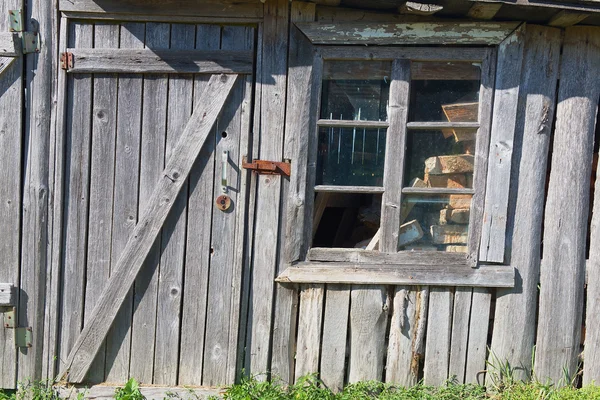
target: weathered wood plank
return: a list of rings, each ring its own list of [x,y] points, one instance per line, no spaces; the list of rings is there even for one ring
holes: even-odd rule
[[[73,68],[68,69],[68,73],[158,73],[163,74],[198,73],[207,74],[226,73],[251,74],[253,66],[253,55],[252,51],[236,50],[189,50],[167,49],[163,50],[150,48],[135,50],[111,48],[113,49],[67,49],[74,54]]]
[[[216,388],[184,387],[173,387],[145,386],[141,385],[139,390],[144,398],[150,400],[162,400],[169,398],[204,400],[215,397],[219,398],[223,396],[225,389]],[[98,400],[109,400],[114,399],[115,391],[121,387],[107,384],[102,385],[96,385],[89,388],[59,386],[54,388],[61,399],[77,400],[82,398]]]
[[[168,78],[164,75],[146,75],[143,81],[143,101],[141,121],[140,173],[138,213],[143,214],[148,205],[148,201],[164,167],[166,127]],[[133,303],[134,311],[132,325],[130,372],[130,376],[143,383],[151,383],[153,378],[156,319],[156,311],[158,283],[158,277],[160,265],[160,237],[154,244],[135,282]],[[154,49],[168,48],[170,40],[170,24],[146,23],[145,46]]]
[[[456,379],[458,383],[464,383],[467,360],[467,349],[469,334],[469,322],[471,309],[473,288],[467,287],[457,287],[454,296],[452,319],[451,335],[448,377],[451,379]]]
[[[67,377],[72,382],[80,381],[84,376],[92,360],[125,298],[173,205],[175,197],[181,190],[189,173],[221,110],[237,77],[236,75],[216,75],[211,78],[200,103],[196,104],[195,111],[187,124],[176,147],[172,152],[173,156],[167,162],[160,181],[153,192],[146,211],[140,216],[139,221],[118,262],[114,268],[106,288],[103,292],[90,320],[79,337],[61,373],[61,377]]]
[[[429,385],[438,386],[443,385],[448,377],[452,322],[453,300],[453,293],[447,289],[441,288],[431,288],[429,296],[429,308],[427,326],[427,335],[425,352],[424,375],[424,384]]]
[[[236,345],[230,346],[231,329],[237,332],[238,326],[231,323],[231,310],[237,308],[233,297],[234,271],[240,271],[234,263],[235,251],[240,244],[236,242],[237,214],[245,207],[245,200],[238,195],[241,191],[241,175],[237,166],[242,158],[240,154],[240,142],[242,134],[242,102],[244,98],[244,80],[239,80],[218,120],[215,150],[215,177],[227,177],[227,193],[234,205],[236,212],[224,212],[213,206],[212,220],[211,251],[208,292],[205,347],[203,373],[203,385],[212,386],[234,382],[228,382],[228,377],[235,376],[235,370],[231,371],[227,369],[236,367],[229,362],[230,352],[237,353]],[[244,27],[223,27],[220,47],[228,50],[238,49],[243,50],[252,46],[253,29]],[[222,194],[222,179],[215,179],[213,191],[216,195]]]
[[[593,143],[600,88],[600,83],[596,69],[600,62],[600,37],[598,28],[572,27],[566,29],[563,45],[551,169],[544,221],[544,252],[541,269],[540,300],[535,360],[536,376],[543,381],[549,378],[556,382],[563,378],[563,368],[570,376],[576,373],[578,360],[581,330],[585,273],[585,256]],[[563,210],[569,210],[569,218],[563,218]]]
[[[332,45],[341,43],[350,44],[392,45],[455,44],[469,44],[492,45],[501,43],[516,29],[519,23],[509,22],[504,23],[496,22],[430,22],[400,23],[396,24],[343,22],[333,24],[329,23],[318,23],[297,23],[296,26],[315,44],[325,44]]]
[[[370,380],[382,380],[383,364],[385,353],[385,334],[388,317],[389,301],[386,290],[379,286],[367,286],[353,286],[351,291],[350,324],[349,342],[350,352],[348,367],[348,383]]]
[[[514,149],[507,235],[507,258],[516,269],[515,287],[511,289],[498,289],[491,346],[491,356],[507,362],[516,368],[514,376],[525,380],[531,377],[531,359],[536,333],[535,325],[537,308],[540,260],[540,238],[542,234],[543,209],[540,204],[544,204],[549,145],[555,106],[556,90],[560,58],[561,30],[529,25],[525,38],[524,69],[521,78]],[[518,337],[514,336],[515,331],[521,332]]]
[[[13,57],[0,57],[0,77],[1,77],[4,71],[8,70],[11,65],[15,60],[15,58]]]
[[[15,306],[17,299],[15,286],[11,283],[0,283],[0,306],[4,307],[7,306]]]
[[[495,16],[502,6],[502,3],[476,3],[472,5],[467,14],[468,17],[476,19],[487,20],[491,20]]]
[[[115,153],[115,169],[111,248],[111,275],[135,228],[138,214],[139,159],[141,128],[142,96],[142,87],[143,81],[141,76],[127,74],[119,76],[118,89],[117,131]],[[110,382],[117,382],[127,380],[129,375],[129,364],[131,341],[131,330],[133,295],[134,291],[130,290],[109,332],[106,342],[106,380]],[[120,48],[144,48],[145,25],[141,23],[123,23],[120,28]]]
[[[517,0],[516,2],[511,0],[468,0],[474,2],[495,3],[499,3],[529,7],[542,7],[557,8],[571,10],[585,11],[596,12],[600,9],[594,0],[589,1],[567,2],[555,2],[551,0],[544,0],[540,1],[534,0]]]
[[[214,184],[215,147],[217,130],[216,125],[200,154],[199,159],[192,170],[189,181],[190,185],[188,200],[188,215],[195,216],[187,221],[187,241],[181,329],[181,348],[187,349],[180,354],[179,365],[179,384],[192,385],[201,385],[203,376],[202,371],[202,362],[204,355],[204,348],[209,266],[210,258],[211,234],[211,225],[206,222],[212,220],[212,206],[214,202],[213,190]],[[196,30],[196,49],[219,50],[221,37],[221,27],[214,25],[197,25]],[[196,76],[194,80],[194,105],[202,100],[199,96],[203,93],[208,81],[206,76]]]
[[[289,315],[283,320],[273,320],[275,286],[273,280],[278,268],[277,246],[280,229],[279,230],[281,191],[281,177],[277,176],[262,175],[257,177],[257,194],[255,208],[255,232],[253,254],[253,273],[251,289],[251,303],[252,313],[248,347],[250,359],[250,373],[257,374],[266,373],[269,369],[269,356],[273,353],[272,372],[284,379],[293,377],[288,361],[289,337],[280,325],[284,327],[289,324]],[[282,156],[285,117],[285,95],[286,91],[287,51],[289,29],[288,0],[267,0],[265,4],[261,69],[262,76],[256,78],[261,82],[260,135],[259,157],[263,159],[280,160]],[[281,362],[274,360],[281,354]],[[282,315],[276,311],[274,315]]]
[[[62,368],[82,328],[84,291],[86,243],[88,215],[88,186],[91,131],[91,111],[92,81],[90,75],[82,75],[70,78],[68,83],[67,105],[65,183],[66,188],[63,202],[64,210],[63,230],[62,234],[64,239],[62,261],[62,274],[63,278],[61,286],[62,293],[61,308],[59,361]],[[93,26],[88,24],[74,23],[70,26],[69,41],[76,47],[91,47],[93,40]]]
[[[100,21],[110,21],[123,22],[132,21],[151,23],[184,23],[207,24],[256,24],[262,22],[262,17],[243,17],[233,16],[227,17],[192,15],[170,15],[148,14],[124,14],[105,12],[66,11],[62,11],[61,15],[73,20],[82,19],[88,19]]]
[[[173,208],[163,227],[161,237],[161,255],[158,288],[157,317],[155,344],[154,373],[153,380],[155,384],[172,385],[177,384],[177,369],[179,357],[179,351],[181,303],[183,287],[187,216],[187,202],[188,182],[185,182],[181,191],[175,200]],[[169,78],[166,130],[165,159],[170,159],[176,150],[180,138],[193,110],[193,95],[194,81],[192,75],[177,75]],[[170,49],[181,50],[194,49],[195,43],[195,25],[187,24],[173,24],[171,28]]]
[[[323,285],[308,284],[302,286],[300,291],[299,314],[297,337],[295,376],[296,380],[305,375],[318,372],[321,346],[321,337],[323,305],[325,291]]]
[[[488,347],[488,335],[489,319],[491,308],[491,300],[492,296],[490,290],[486,288],[473,288],[470,319],[465,376],[465,383],[473,383],[483,385],[485,375],[481,372],[486,370],[486,354]]]
[[[314,261],[358,263],[392,265],[420,265],[425,266],[434,264],[454,266],[464,266],[468,265],[466,255],[458,253],[412,251],[400,252],[392,252],[388,253],[376,251],[338,248],[311,248],[308,253],[307,260]]]
[[[277,282],[302,283],[337,283],[370,284],[415,285],[498,287],[514,287],[514,268],[509,266],[482,266],[478,268],[470,268],[470,266],[435,265],[395,265],[338,263],[303,262],[290,267],[277,277]]]
[[[572,11],[568,10],[561,10],[554,15],[547,23],[549,26],[560,27],[566,27],[570,26],[575,25],[584,20],[592,14],[588,13]]]
[[[339,59],[352,60],[383,60],[408,59],[418,61],[445,61],[449,60],[462,61],[481,61],[489,50],[484,48],[461,47],[455,48],[436,48],[436,52],[432,52],[430,48],[424,47],[400,47],[396,48],[386,47],[345,46],[327,46],[319,48],[318,52],[322,55],[323,59],[328,60],[330,59],[335,60]]]
[[[505,255],[505,237],[508,207],[508,199],[513,148],[513,142],[516,126],[516,118],[523,56],[524,26],[522,26],[503,42],[498,49],[498,58],[491,132],[487,178],[479,260],[483,261],[503,263]]]
[[[184,16],[197,15],[215,17],[262,17],[262,4],[252,1],[221,2],[215,1],[209,1],[203,2],[201,6],[194,0],[87,0],[59,0],[59,9],[62,11],[77,11],[81,12],[138,14],[142,9],[144,14],[157,15],[180,15]]]
[[[418,377],[418,371],[415,371],[413,367],[414,356],[413,351],[413,342],[416,337],[418,310],[419,305],[418,302],[417,291],[401,286],[395,288],[393,303],[393,312],[391,320],[387,352],[386,373],[386,382],[400,385],[408,387],[417,383]]]
[[[85,325],[110,275],[112,235],[113,198],[115,175],[115,150],[117,122],[117,75],[99,75],[94,76],[93,85],[92,134],[91,155],[89,219],[84,319]],[[119,25],[111,24],[96,24],[94,28],[94,44],[99,47],[119,47]],[[105,348],[103,344],[87,376],[86,381],[92,383],[100,383],[104,381],[105,373]]]
[[[345,368],[346,352],[348,333],[348,324],[350,300],[350,291],[347,285],[341,285],[331,284],[327,286],[323,325],[323,336],[321,348],[320,371],[320,378],[328,388],[335,392],[341,391],[344,386]]]
[[[0,57],[16,57],[20,55],[20,46],[19,39],[18,35],[13,33],[4,31],[5,32],[0,32]],[[13,6],[9,5],[5,7],[7,11],[4,15],[8,15],[9,7]],[[19,7],[15,9],[20,9]],[[8,27],[5,28],[8,30]],[[14,8],[10,8],[11,10]]]

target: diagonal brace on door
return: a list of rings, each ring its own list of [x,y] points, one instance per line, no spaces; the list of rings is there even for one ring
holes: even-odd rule
[[[167,163],[159,181],[152,194],[145,211],[141,216],[124,249],[105,288],[92,312],[88,322],[77,339],[59,376],[63,380],[78,383],[83,380],[139,272],[177,197],[190,173],[193,165],[209,135],[237,79],[237,74],[212,76]]]

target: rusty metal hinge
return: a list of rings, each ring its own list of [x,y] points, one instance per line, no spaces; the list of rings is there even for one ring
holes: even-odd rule
[[[3,318],[3,324],[5,329],[9,329],[13,331],[14,343],[16,347],[21,348],[28,348],[32,347],[32,327],[17,327],[16,320],[16,307],[10,307],[3,310],[4,317]]]
[[[278,174],[279,175],[290,176],[291,172],[291,164],[289,160],[281,162],[264,160],[253,160],[251,163],[247,162],[246,157],[243,157],[242,167],[251,170],[257,174],[274,175]]]
[[[63,70],[67,70],[73,68],[73,54],[70,52],[63,52],[60,57],[61,67]]]

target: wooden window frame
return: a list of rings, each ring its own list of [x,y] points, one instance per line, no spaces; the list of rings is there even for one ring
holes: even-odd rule
[[[459,286],[510,287],[514,285],[514,269],[507,266],[494,266],[505,273],[493,273],[486,267],[479,268],[478,257],[483,221],[496,60],[496,47],[392,47],[338,46],[315,45],[298,29],[292,32],[292,54],[289,79],[292,103],[297,89],[301,98],[301,107],[289,108],[285,134],[293,134],[295,126],[304,128],[295,134],[309,136],[298,139],[292,157],[292,178],[290,196],[291,203],[286,218],[284,258],[284,271],[276,278],[278,282],[304,283],[425,284],[444,285],[433,277],[437,274],[450,274],[446,285]],[[315,191],[328,188],[315,187],[318,126],[332,121],[319,121],[323,67],[325,61],[348,61],[352,60],[392,61],[392,67],[389,100],[390,108],[397,110],[388,115],[383,188],[373,188],[372,193],[383,193],[381,221],[391,221],[381,225],[380,251],[332,248],[311,248],[313,206]],[[469,222],[468,253],[453,253],[397,250],[398,244],[397,232],[400,226],[400,208],[403,196],[409,193],[424,194],[450,194],[448,189],[428,188],[417,191],[402,187],[406,151],[405,146],[408,129],[427,129],[448,127],[477,129],[477,136],[471,210]],[[481,63],[478,123],[408,122],[409,90],[411,83],[411,62],[424,62],[429,61],[468,62]],[[297,72],[304,82],[297,82],[298,86],[304,85],[304,89],[294,88],[295,60],[299,66]],[[354,121],[343,121],[338,124],[354,124]],[[306,61],[308,55],[312,56],[312,63]]]

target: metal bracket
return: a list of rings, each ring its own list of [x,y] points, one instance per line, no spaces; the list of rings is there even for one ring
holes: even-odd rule
[[[258,174],[271,175],[279,175],[290,176],[291,172],[291,164],[289,160],[282,162],[271,161],[263,160],[253,160],[252,162],[248,163],[245,156],[243,158],[242,167],[253,171]]]
[[[22,10],[9,10],[9,19],[10,31],[13,32],[22,32],[23,30],[22,15]]]
[[[24,327],[22,328],[14,328],[15,336],[15,341],[16,347],[25,347],[29,348],[32,347],[32,327]]]
[[[3,319],[3,324],[5,328],[15,328],[16,322],[16,312],[15,307],[12,307],[11,309],[4,312]]]
[[[73,68],[73,54],[70,52],[62,52],[60,56],[61,69],[66,70]]]
[[[24,54],[33,53],[40,53],[40,45],[39,36],[37,32],[22,32],[22,48]]]

